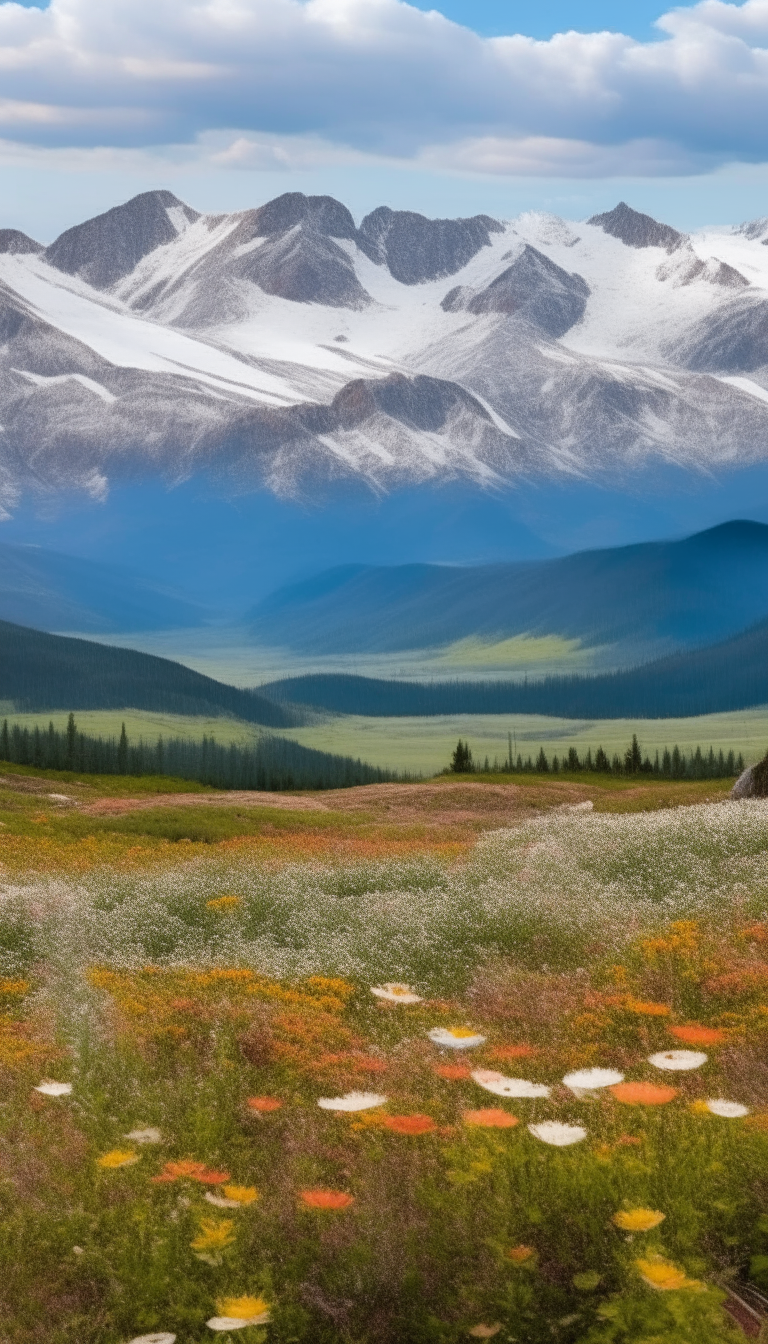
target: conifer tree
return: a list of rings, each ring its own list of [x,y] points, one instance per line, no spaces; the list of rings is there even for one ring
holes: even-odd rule
[[[457,746],[452,756],[451,765],[451,771],[455,773],[468,773],[472,771],[473,765],[472,754],[468,744],[459,739]]]
[[[76,725],[74,715],[71,711],[68,717],[66,733],[67,739],[67,757],[69,769],[73,768],[74,762],[76,743]]]
[[[122,724],[120,737],[117,750],[117,766],[119,774],[126,774],[128,765],[128,742],[125,725],[124,721]]]

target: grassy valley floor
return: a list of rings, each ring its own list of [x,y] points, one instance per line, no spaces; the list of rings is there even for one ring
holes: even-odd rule
[[[768,803],[730,803],[724,782],[662,784],[597,778],[451,779],[296,795],[220,794],[178,781],[81,778],[0,766],[0,1336],[5,1344],[162,1344],[242,1339],[243,1344],[449,1344],[491,1338],[523,1344],[734,1344],[759,1327],[768,1278]]]
[[[581,755],[602,745],[608,754],[623,753],[635,732],[645,753],[676,745],[686,752],[699,745],[704,749],[742,752],[748,764],[762,757],[768,743],[768,705],[748,710],[690,718],[654,720],[571,720],[531,715],[470,715],[394,718],[318,715],[309,726],[280,731],[303,745],[356,758],[394,771],[430,775],[446,767],[459,736],[469,741],[476,760],[507,759],[508,733],[513,733],[513,753],[535,758],[542,746],[549,757],[565,754],[572,745]],[[118,736],[124,721],[129,738],[155,741],[158,736],[201,739],[204,733],[222,743],[245,745],[255,740],[261,730],[238,720],[152,713],[127,709],[123,711],[81,711],[77,715],[78,728],[89,735]],[[59,730],[66,726],[66,712],[12,715],[13,723],[44,728],[52,721]]]

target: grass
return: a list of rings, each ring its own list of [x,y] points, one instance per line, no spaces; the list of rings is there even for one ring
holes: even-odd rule
[[[577,721],[530,715],[467,715],[379,719],[356,716],[327,717],[310,726],[284,731],[301,744],[344,754],[354,754],[389,769],[431,774],[445,767],[459,737],[469,741],[475,759],[507,759],[509,733],[513,733],[513,754],[535,759],[542,746],[550,759],[554,753],[561,756],[573,745],[581,755],[602,745],[608,755],[622,754],[636,732],[645,754],[676,745],[687,751],[696,747],[741,751],[749,764],[763,756],[768,742],[768,705],[757,709],[682,719]]]
[[[578,721],[531,715],[468,715],[377,719],[358,716],[318,716],[310,726],[280,731],[305,746],[361,759],[390,770],[430,775],[446,767],[458,738],[468,739],[476,759],[507,759],[508,733],[512,732],[515,752],[535,759],[542,746],[550,758],[575,746],[581,755],[602,745],[609,755],[622,754],[636,732],[645,753],[678,745],[684,751],[697,747],[741,751],[749,763],[762,757],[768,743],[768,705],[756,709],[682,719]],[[77,712],[78,729],[88,734],[118,737],[124,721],[129,738],[185,737],[200,740],[205,733],[220,742],[246,745],[258,739],[259,729],[236,720],[126,711]],[[51,718],[57,730],[65,729],[67,714],[63,713],[14,715],[12,721],[31,727],[47,727]]]
[[[741,1337],[725,1309],[731,1286],[768,1289],[768,807],[719,801],[723,785],[526,778],[512,793],[499,781],[451,779],[322,795],[329,811],[225,805],[211,792],[165,806],[127,779],[51,788],[51,774],[4,770],[0,889],[0,1336],[4,1344],[116,1344],[164,1331],[189,1344],[215,1338],[208,1321],[237,1312],[269,1318],[220,1335],[247,1344],[453,1344],[479,1337],[534,1344],[733,1344]],[[10,869],[8,851],[38,826],[61,853],[114,844],[112,861]],[[612,1068],[633,1082],[673,1088],[664,1104],[628,1103],[608,1088],[581,1096],[562,1084],[570,1070]],[[470,1074],[480,1068],[551,1088],[549,1096],[511,1098],[487,1091]],[[659,1070],[648,1057],[675,1048],[702,1049],[705,1060],[685,1073]],[[585,1134],[570,1147],[551,1147],[528,1128],[549,1122],[576,1126]],[[443,1049],[429,1038],[434,1029],[465,1028],[484,1039],[471,1049]],[[316,1104],[354,1091],[377,1093],[380,1105],[342,1113]],[[72,789],[81,804],[40,823],[41,794]],[[370,988],[397,979],[411,983],[421,1000],[406,1006],[373,995]],[[705,1104],[720,1096],[748,1107],[745,1118],[722,1119]],[[151,850],[150,866],[123,864],[121,844]],[[45,1078],[72,1084],[71,1094],[51,1097],[34,1090]],[[85,812],[94,796],[114,813]]]

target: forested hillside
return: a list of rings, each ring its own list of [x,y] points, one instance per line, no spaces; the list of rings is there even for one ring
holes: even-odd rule
[[[223,684],[171,660],[74,638],[52,635],[0,620],[0,700],[13,702],[17,711],[64,709],[132,708],[175,714],[227,715],[271,727],[284,727],[300,722],[297,712],[259,694]]]
[[[768,702],[768,619],[733,638],[702,649],[673,655],[624,672],[594,676],[548,677],[536,682],[467,682],[463,681],[420,683],[331,674],[306,675],[261,686],[260,691],[281,703],[303,704],[333,712],[381,717],[462,714],[532,713],[571,718],[650,718],[685,717],[743,709]]]

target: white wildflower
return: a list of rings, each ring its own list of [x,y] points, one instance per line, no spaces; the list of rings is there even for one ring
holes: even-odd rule
[[[556,1147],[565,1147],[582,1141],[587,1135],[587,1131],[583,1127],[554,1121],[550,1121],[537,1124],[528,1125],[529,1132],[543,1142]]]
[[[708,1057],[705,1053],[686,1050],[671,1050],[653,1054],[647,1061],[657,1068],[670,1071],[687,1071],[699,1068],[706,1062]]]
[[[487,1091],[499,1096],[510,1098],[546,1098],[550,1096],[551,1087],[518,1078],[509,1078],[496,1071],[480,1069],[472,1072],[471,1077],[476,1083]]]

